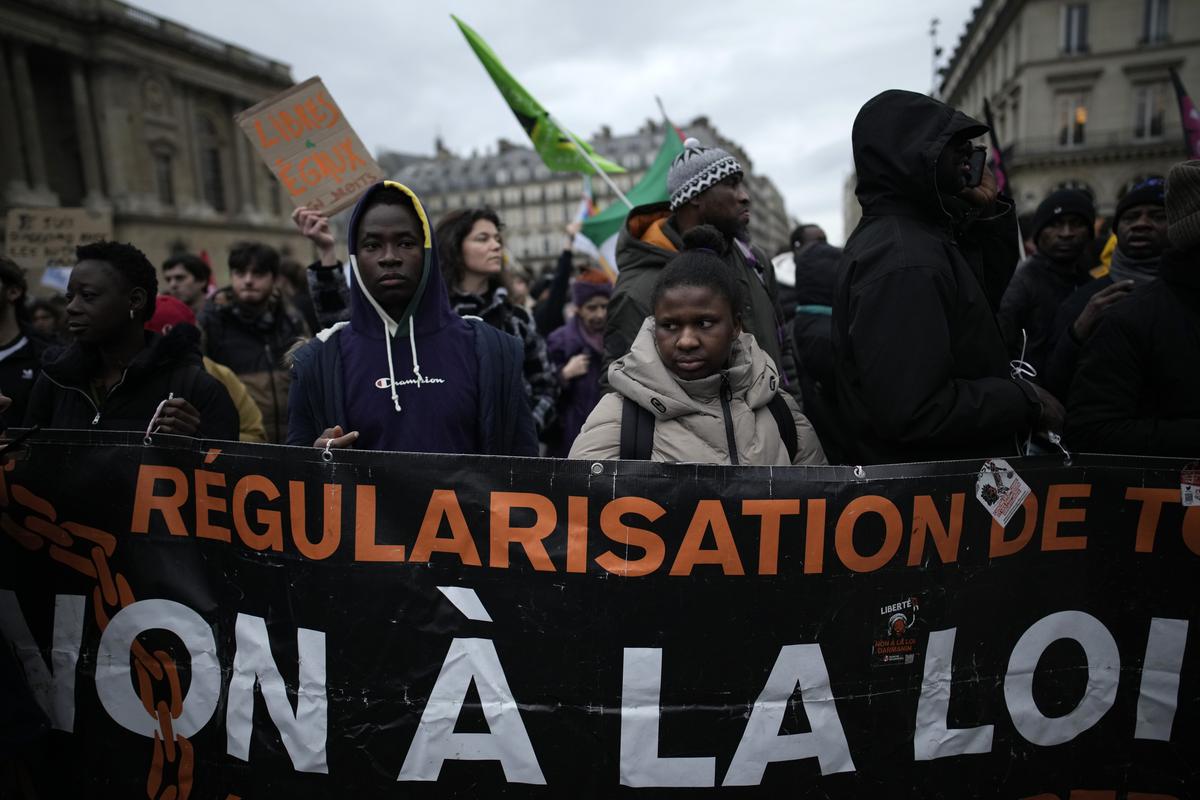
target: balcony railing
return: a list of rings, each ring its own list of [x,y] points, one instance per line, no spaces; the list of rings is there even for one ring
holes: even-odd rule
[[[1137,139],[1132,128],[1116,130],[1086,130],[1083,143],[1062,144],[1059,136],[1028,137],[1015,141],[1006,148],[1006,159],[1014,165],[1026,160],[1056,157],[1091,156],[1114,151],[1161,150],[1177,147],[1183,155],[1182,137],[1178,129],[1164,131],[1164,135]]]

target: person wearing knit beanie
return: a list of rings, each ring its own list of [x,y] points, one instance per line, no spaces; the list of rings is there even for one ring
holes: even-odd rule
[[[1076,289],[1092,280],[1087,245],[1094,237],[1095,207],[1090,197],[1077,189],[1060,189],[1050,194],[1036,209],[1032,228],[1038,252],[1019,265],[1001,299],[997,319],[1012,357],[1021,359],[1038,374],[1044,373],[1046,361],[1053,351],[1059,332],[1055,322],[1059,307]]]
[[[684,150],[672,160],[667,179],[670,208],[681,219],[681,229],[687,230],[700,224],[711,224],[729,238],[743,234],[750,218],[750,197],[742,185],[744,174],[741,164],[725,150],[715,147],[704,147],[693,137],[684,142]]]
[[[1165,190],[1167,235],[1173,248],[1163,250],[1158,278],[1141,286],[1107,312],[1103,321],[1082,346],[1069,397],[1065,444],[1072,451],[1195,458],[1200,452],[1200,314],[1200,214],[1200,160],[1176,164],[1168,173]]]
[[[1192,160],[1175,165],[1168,174],[1166,185],[1166,196],[1165,200],[1168,224],[1168,237],[1173,247],[1181,251],[1189,251],[1200,247],[1200,160]]]
[[[578,276],[571,286],[572,303],[578,308],[582,307],[592,298],[598,296],[611,297],[613,286],[605,274],[597,270],[587,270]]]
[[[718,254],[746,289],[746,307],[741,309],[746,327],[778,368],[786,391],[799,400],[801,385],[791,337],[787,334],[774,267],[768,255],[750,241],[751,200],[742,163],[725,149],[705,146],[695,139],[688,139],[668,170],[666,185],[669,201],[644,204],[630,210],[618,236],[615,255],[618,275],[608,310],[604,341],[604,367],[601,380],[606,378],[608,365],[628,353],[651,309],[651,297],[659,273],[673,257],[683,249],[683,235],[702,225],[711,225],[720,232],[723,245]]]

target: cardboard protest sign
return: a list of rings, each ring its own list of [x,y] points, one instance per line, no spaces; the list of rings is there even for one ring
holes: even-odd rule
[[[112,218],[110,212],[99,212],[81,208],[16,208],[8,211],[6,223],[6,240],[5,249],[7,256],[23,268],[30,270],[73,266],[75,262],[75,248],[80,245],[112,238]]]
[[[353,204],[361,192],[384,177],[383,172],[348,122],[319,77],[313,77],[236,115],[235,120],[251,141],[263,160],[281,182],[294,206],[304,206],[330,215]]]

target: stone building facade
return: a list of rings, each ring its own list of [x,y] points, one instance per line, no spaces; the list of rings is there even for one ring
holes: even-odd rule
[[[940,95],[946,102],[982,119],[984,99],[990,102],[1020,211],[1030,211],[1055,187],[1076,186],[1091,191],[1101,215],[1111,215],[1120,196],[1134,182],[1146,176],[1165,175],[1170,166],[1186,157],[1179,114],[1168,70],[1174,67],[1195,98],[1200,95],[1200,3],[1193,0],[984,0],[977,7],[944,72]]]
[[[494,208],[506,225],[507,246],[522,264],[535,272],[552,266],[565,243],[565,226],[576,217],[584,187],[581,174],[550,172],[532,148],[500,139],[496,153],[459,158],[438,144],[435,157],[419,160],[396,154],[404,163],[394,177],[417,191],[434,219],[456,208],[484,205]],[[702,144],[719,146],[733,154],[744,167],[753,210],[750,230],[753,240],[771,254],[786,246],[790,231],[783,198],[769,177],[754,173],[752,160],[741,146],[721,135],[705,116],[680,126],[687,136],[697,138]],[[606,126],[590,142],[600,154],[626,167],[627,173],[610,176],[623,192],[638,182],[653,162],[667,132],[661,122],[648,121],[635,133],[615,136]],[[618,198],[598,175],[591,178],[596,204],[603,209]],[[389,163],[389,154],[380,155],[381,164]]]
[[[293,84],[290,67],[114,0],[0,0],[0,157],[0,215],[14,207],[78,206],[112,210],[114,239],[135,243],[157,264],[174,251],[208,252],[219,281],[227,277],[227,255],[234,242],[254,238],[305,258],[310,250],[289,222],[290,206],[276,181],[233,122],[233,114]]]

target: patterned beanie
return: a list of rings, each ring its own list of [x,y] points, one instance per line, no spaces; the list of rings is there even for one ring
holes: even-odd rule
[[[727,177],[745,172],[739,162],[727,152],[719,148],[705,148],[695,138],[688,138],[684,143],[684,150],[673,161],[670,167],[667,180],[671,212],[676,210],[690,200]]]
[[[1189,251],[1200,246],[1200,159],[1175,164],[1169,171],[1166,184],[1166,212],[1168,220],[1168,237],[1172,245],[1179,250]]]

